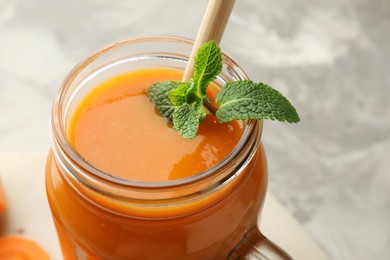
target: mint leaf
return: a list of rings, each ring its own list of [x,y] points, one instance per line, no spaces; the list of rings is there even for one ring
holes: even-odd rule
[[[220,123],[228,122],[233,120],[256,119],[268,119],[282,121],[286,121],[292,123],[297,123],[300,119],[295,109],[287,99],[276,90],[265,84],[261,83],[255,83],[246,79],[245,81],[228,82],[216,96],[216,101],[218,108],[216,115]]]
[[[208,86],[218,75],[222,70],[222,56],[221,51],[217,44],[213,41],[209,41],[199,48],[195,57],[194,68],[194,74],[192,78],[193,83],[195,89],[198,96],[206,95],[206,90]]]
[[[199,127],[200,120],[204,117],[200,110],[201,105],[196,103],[191,104],[184,104],[180,107],[176,107],[173,114],[173,123],[174,127],[179,133],[179,134],[185,138],[191,138],[191,139],[195,138],[197,132]]]
[[[168,94],[171,90],[175,89],[181,85],[183,84],[183,83],[175,81],[166,81],[162,82],[159,82],[153,85],[146,89],[147,94],[151,99],[159,113],[164,117],[171,121],[172,121],[172,115],[174,111],[175,107],[171,102],[168,96]]]
[[[179,106],[183,105],[186,101],[187,98],[186,93],[189,87],[189,84],[187,83],[183,83],[178,87],[169,91],[168,94],[169,99],[171,103],[175,106]]]

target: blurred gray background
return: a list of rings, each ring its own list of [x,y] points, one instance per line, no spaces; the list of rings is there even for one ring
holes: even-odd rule
[[[263,137],[263,141],[268,155],[271,191],[288,209],[317,241],[331,259],[390,259],[390,72],[390,0],[237,0],[221,46],[224,52],[240,64],[253,80],[267,83],[281,91],[296,106],[302,121],[297,126],[266,121]],[[62,80],[75,64],[88,54],[114,41],[136,36],[168,34],[195,38],[207,1],[179,0],[82,0],[0,0],[0,154],[21,154],[46,153],[49,147],[48,128],[52,98]]]

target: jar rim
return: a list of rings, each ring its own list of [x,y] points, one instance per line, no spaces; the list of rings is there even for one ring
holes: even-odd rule
[[[192,48],[193,42],[191,39],[177,36],[152,36],[138,37],[116,42],[104,47],[90,55],[75,66],[65,78],[55,96],[52,108],[51,123],[51,131],[53,132],[52,143],[52,147],[55,154],[61,153],[66,155],[69,161],[73,162],[83,169],[102,180],[115,184],[128,187],[141,188],[170,188],[197,182],[202,180],[219,171],[237,157],[242,149],[245,147],[251,138],[256,133],[255,129],[259,129],[259,136],[258,141],[259,143],[262,131],[262,120],[248,120],[245,126],[242,136],[237,144],[227,156],[215,165],[204,171],[188,177],[179,179],[159,182],[155,182],[137,181],[120,178],[103,171],[94,166],[82,158],[71,143],[65,129],[65,122],[61,107],[64,106],[64,94],[78,73],[101,56],[117,48],[131,44],[138,44],[156,42],[167,42],[185,45]],[[248,77],[242,69],[233,60],[223,53],[223,64],[237,73],[240,80],[248,79]],[[57,148],[61,151],[56,151]]]

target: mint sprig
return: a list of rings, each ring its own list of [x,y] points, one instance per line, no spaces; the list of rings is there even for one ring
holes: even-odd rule
[[[214,41],[210,41],[203,45],[198,51],[195,57],[194,73],[189,82],[169,81],[159,82],[151,86],[147,89],[147,93],[161,115],[165,117],[172,122],[175,129],[185,138],[195,138],[200,123],[203,121],[207,114],[212,114],[207,105],[210,101],[207,95],[206,90],[208,86],[218,75],[222,70],[222,54],[220,49]],[[220,123],[236,120],[256,119],[255,120],[267,119],[297,123],[300,119],[295,109],[291,104],[281,93],[267,85],[262,83],[257,83],[247,80],[242,81],[228,82],[216,96],[216,102],[218,108],[215,114]]]

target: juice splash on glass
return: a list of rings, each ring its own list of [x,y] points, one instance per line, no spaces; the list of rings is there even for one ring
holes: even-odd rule
[[[182,139],[169,125],[168,121],[158,115],[145,93],[145,88],[158,81],[180,79],[192,43],[185,39],[173,37],[153,37],[135,39],[113,45],[93,55],[77,66],[65,80],[54,103],[52,118],[52,150],[47,160],[46,181],[47,193],[63,254],[65,259],[233,259],[255,254],[254,245],[265,254],[272,251],[282,259],[289,258],[259,233],[257,226],[257,219],[266,194],[267,172],[264,152],[260,143],[261,121],[236,121],[226,124],[219,124],[213,116],[208,116],[201,125],[197,137],[193,140]],[[223,83],[247,78],[244,73],[230,58],[224,57],[225,66],[221,76],[215,80],[210,90],[213,97]]]

